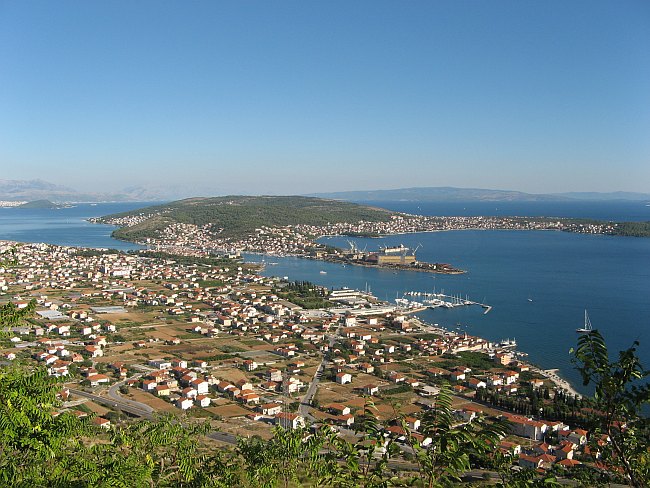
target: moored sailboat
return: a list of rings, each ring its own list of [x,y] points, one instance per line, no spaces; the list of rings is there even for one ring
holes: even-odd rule
[[[581,328],[576,329],[577,334],[578,333],[588,333],[593,331],[594,330],[592,326],[586,310],[585,311],[585,319],[584,326]]]

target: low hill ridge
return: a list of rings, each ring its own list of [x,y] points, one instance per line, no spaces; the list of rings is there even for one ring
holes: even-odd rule
[[[597,200],[601,201],[614,200],[637,200],[642,201],[650,199],[650,194],[627,192],[612,192],[608,193],[594,192],[579,192],[548,194],[535,194],[509,190],[498,190],[474,188],[440,187],[412,187],[410,188],[322,193],[317,193],[308,195],[323,198],[329,198],[348,201],[398,201],[443,202],[494,201],[556,201]]]
[[[347,222],[354,223],[361,220],[372,221],[387,221],[396,213],[387,210],[353,203],[309,197],[295,196],[227,196],[223,197],[195,197],[168,203],[101,217],[103,222],[119,222],[124,226],[114,232],[115,237],[127,240],[136,240],[152,236],[167,226],[175,222],[209,227],[212,232],[217,232],[224,237],[242,236],[253,232],[260,227],[278,227],[297,224],[318,225]]]

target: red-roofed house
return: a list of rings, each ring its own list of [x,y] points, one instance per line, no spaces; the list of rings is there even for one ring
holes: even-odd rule
[[[352,377],[350,373],[342,372],[336,374],[336,382],[340,384],[344,384],[351,383],[352,379]]]
[[[375,395],[379,393],[379,388],[377,385],[373,384],[368,384],[363,387],[363,393],[367,395]]]
[[[98,386],[103,383],[107,383],[110,382],[110,378],[108,376],[101,374],[94,374],[88,376],[87,379],[90,383],[91,386]]]
[[[202,407],[206,407],[210,406],[211,402],[210,398],[206,395],[198,395],[195,400],[198,405]]]

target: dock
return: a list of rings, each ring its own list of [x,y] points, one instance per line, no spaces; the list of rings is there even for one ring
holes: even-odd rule
[[[423,297],[422,304],[426,304],[425,308],[429,308],[433,309],[438,308],[453,308],[461,306],[468,306],[477,305],[485,309],[484,315],[488,313],[492,310],[492,306],[482,303],[470,300],[466,296],[465,300],[459,296],[449,295],[442,292],[438,293],[431,293],[425,292],[411,291],[404,294],[406,296]],[[419,309],[422,307],[416,307]],[[409,300],[401,299],[407,301]]]
[[[412,314],[424,311],[425,310],[430,307],[423,306],[421,307],[416,307],[412,308],[402,309],[401,312],[408,315],[408,314]]]

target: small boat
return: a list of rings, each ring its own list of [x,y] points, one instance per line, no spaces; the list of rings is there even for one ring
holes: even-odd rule
[[[320,274],[327,274],[327,272],[322,270],[321,269]]]
[[[594,330],[592,326],[586,310],[585,311],[584,326],[581,328],[576,329],[577,334],[578,333],[588,333],[593,331]]]

